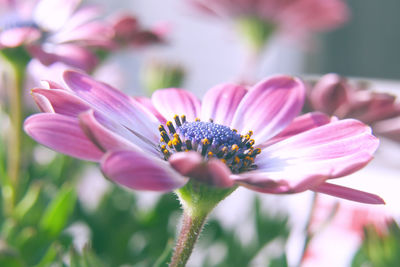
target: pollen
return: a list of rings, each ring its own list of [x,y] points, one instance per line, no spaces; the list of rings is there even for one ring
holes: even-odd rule
[[[171,121],[168,121],[165,125],[160,125],[159,128],[161,139],[160,146],[160,152],[166,161],[174,153],[184,151],[195,151],[201,154],[204,159],[207,160],[214,158],[221,160],[230,168],[233,173],[238,173],[250,170],[255,169],[254,160],[257,155],[261,153],[261,149],[253,147],[255,141],[251,137],[253,134],[252,130],[243,135],[239,134],[237,130],[223,125],[214,123],[213,118],[206,122],[202,121],[198,118],[191,122],[187,121],[185,115],[175,115]]]

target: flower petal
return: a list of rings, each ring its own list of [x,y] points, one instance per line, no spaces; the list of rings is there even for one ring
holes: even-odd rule
[[[230,126],[231,123],[236,110],[240,102],[247,92],[246,88],[242,86],[233,84],[222,84],[214,87],[209,90],[205,95],[203,99],[201,110],[201,119],[204,121],[208,121],[209,119],[213,119],[215,123],[221,124],[225,125]]]
[[[258,147],[262,148],[266,147],[290,137],[306,131],[329,123],[333,120],[328,116],[319,112],[311,112],[313,113],[308,113],[295,118],[290,125],[277,135],[265,142]]]
[[[101,163],[102,170],[106,177],[117,183],[132,189],[140,190],[163,191],[171,191],[184,185],[188,180],[169,167],[168,163],[156,158],[148,156],[142,152],[124,150],[107,153]]]
[[[368,163],[372,159],[372,155],[377,148],[379,143],[378,139],[371,135],[371,129],[364,124],[358,121],[349,119],[349,120],[336,121],[302,133],[274,144],[264,149],[257,157],[255,161],[260,171],[275,172],[287,168],[291,168],[301,170],[306,168],[310,174],[317,174],[324,170],[331,170],[331,178],[343,176],[351,173],[359,169]]]
[[[141,151],[143,150],[132,142],[124,138],[116,132],[111,131],[99,122],[96,118],[93,110],[88,110],[88,111],[81,113],[79,117],[80,124],[87,137],[103,151],[123,149],[129,149],[134,150]],[[144,144],[142,147],[145,148]]]
[[[34,15],[34,19],[39,25],[47,30],[55,31],[61,28],[66,22],[78,6],[82,0],[42,0],[38,2],[35,8]]]
[[[72,44],[60,44],[56,45],[50,44],[45,45],[47,46],[42,47],[35,45],[28,46],[27,49],[33,56],[40,60],[41,63],[45,65],[49,65],[57,62],[61,62],[73,67],[87,71],[91,71],[97,64],[98,60],[95,54],[89,50],[81,46],[76,45]]]
[[[219,187],[230,187],[233,185],[233,181],[228,177],[231,173],[227,166],[219,160],[215,159],[212,159],[208,161],[204,161],[200,154],[196,152],[182,152],[173,154],[170,158],[169,161],[172,167],[181,174],[205,183]]]
[[[187,121],[193,121],[200,115],[200,111],[201,105],[199,99],[190,92],[182,89],[172,88],[164,89],[154,92],[151,99],[154,106],[167,120],[172,120],[175,115],[186,115]]]
[[[279,194],[286,193],[284,194],[302,192],[311,189],[325,181],[329,176],[329,170],[325,170],[322,172],[317,174],[304,172],[304,170],[298,169],[295,170],[291,169],[275,172],[267,172],[257,171],[230,176],[231,178],[241,185],[255,191],[264,193]]]
[[[67,85],[80,97],[89,103],[96,110],[119,123],[131,131],[146,138],[151,142],[155,143],[159,143],[158,121],[151,113],[140,104],[133,100],[128,96],[106,84],[99,82],[84,74],[73,71],[66,71],[64,74],[64,79]]]
[[[305,86],[299,79],[288,76],[276,76],[265,80],[257,84],[248,92],[241,102],[234,116],[231,127],[236,129],[243,134],[251,130],[254,132],[253,137],[258,145],[262,143],[278,133],[288,125],[297,115],[300,111],[304,102],[305,90]]]
[[[49,112],[56,113],[72,117],[76,117],[82,112],[89,110],[90,106],[85,102],[81,99],[69,92],[65,90],[61,89],[46,89],[36,88],[32,90],[32,94],[35,101],[39,107],[43,112]]]
[[[24,123],[24,129],[26,133],[38,142],[50,148],[62,153],[85,160],[95,161],[99,161],[103,154],[86,136],[82,130],[77,119],[58,114],[50,114],[46,113],[44,114],[39,114],[33,115],[27,118]]]
[[[314,191],[326,194],[337,197],[342,198],[353,201],[369,204],[385,204],[384,200],[380,197],[374,194],[369,193],[354,189],[349,188],[342,186],[336,185],[334,184],[324,183],[320,185],[319,185],[312,190]]]
[[[334,73],[330,73],[323,76],[314,86],[310,93],[310,101],[314,109],[332,115],[340,109],[348,109],[347,105],[349,104],[350,90],[349,86],[344,78]]]
[[[146,97],[134,97],[134,100],[138,102],[144,106],[146,108],[158,119],[160,123],[165,125],[167,121],[166,120],[157,110],[153,105],[151,99]]]
[[[0,32],[0,48],[5,47],[16,47],[24,44],[29,43],[39,38],[41,34],[40,33],[37,29],[30,27],[20,27],[22,28],[17,28]]]

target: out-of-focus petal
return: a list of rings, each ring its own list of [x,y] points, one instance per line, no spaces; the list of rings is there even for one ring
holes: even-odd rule
[[[0,32],[0,49],[3,47],[16,47],[25,44],[30,43],[39,38],[41,34],[40,33],[37,29],[30,27],[20,27],[22,28],[18,28],[7,30]]]
[[[168,163],[156,158],[148,156],[142,152],[124,150],[120,151],[110,152],[106,154],[101,163],[102,170],[106,177],[115,182],[129,188],[139,190],[162,191],[171,191],[184,185],[188,180],[168,166]]]
[[[40,0],[35,8],[34,15],[34,20],[42,27],[48,30],[54,31],[58,30],[63,26],[73,13],[81,2],[81,0]]]
[[[172,120],[175,115],[186,115],[187,121],[194,121],[200,114],[201,104],[197,97],[190,92],[182,89],[172,88],[155,91],[152,96],[152,102],[155,108],[163,115],[166,120]]]
[[[66,71],[64,74],[65,83],[81,98],[90,103],[93,108],[113,119],[120,124],[124,125],[128,129],[146,138],[153,143],[159,143],[158,120],[146,109],[144,109],[142,105],[134,101],[126,95],[114,88],[106,84],[99,82],[84,74],[72,71]]]
[[[311,112],[313,113],[308,113],[295,118],[290,125],[277,135],[271,139],[264,143],[258,147],[263,148],[278,142],[285,139],[311,129],[330,123],[332,119],[328,116],[322,113],[318,112]]]
[[[264,142],[281,131],[297,116],[301,109],[304,101],[305,93],[305,89],[304,85],[299,79],[288,76],[276,76],[265,80],[255,85],[246,95],[241,102],[234,116],[233,121],[231,126],[244,134],[251,130],[254,132],[253,137],[258,145]]]
[[[214,87],[209,90],[205,95],[202,102],[201,113],[201,119],[204,121],[208,121],[209,119],[213,119],[215,123],[221,124],[225,125],[230,126],[231,123],[236,110],[240,102],[247,92],[246,88],[242,86],[233,84],[222,84]]]
[[[400,117],[396,117],[396,118],[389,119],[381,121],[375,124],[374,124],[373,128],[376,133],[383,136],[393,140],[397,142],[400,142]]]
[[[95,161],[99,161],[103,154],[86,136],[82,130],[77,119],[58,114],[51,114],[47,113],[45,114],[39,114],[33,115],[26,119],[24,123],[24,129],[26,133],[38,142],[50,148],[62,153],[85,160]]]
[[[314,191],[326,194],[337,197],[353,201],[369,204],[385,204],[384,200],[380,197],[374,194],[369,193],[354,189],[345,187],[343,186],[336,185],[334,184],[324,183],[320,185],[319,185],[312,190]]]
[[[317,82],[313,88],[310,93],[310,100],[312,105],[314,109],[332,115],[340,108],[343,109],[343,105],[347,104],[349,100],[349,91],[348,87],[344,78],[334,73],[330,73],[325,75]]]
[[[83,45],[98,46],[102,46],[108,42],[111,42],[112,37],[114,33],[111,27],[101,22],[95,21],[93,22],[87,23],[69,31],[62,31],[55,35],[51,36],[49,40],[55,43],[77,42]],[[109,43],[108,46],[111,46],[111,43]]]
[[[89,50],[81,46],[76,45],[72,44],[65,44],[53,45],[49,44],[46,46],[42,47],[34,45],[27,47],[27,50],[43,64],[48,65],[52,64],[56,62],[61,62],[73,67],[87,71],[91,71],[97,64],[98,60],[95,54]]]
[[[197,180],[204,183],[215,186],[220,187],[230,187],[233,185],[233,181],[229,177],[231,173],[227,166],[219,160],[215,159],[212,159],[208,161],[204,161],[200,154],[196,152],[181,152],[173,154],[170,158],[169,161],[172,167],[177,171],[183,175]]]

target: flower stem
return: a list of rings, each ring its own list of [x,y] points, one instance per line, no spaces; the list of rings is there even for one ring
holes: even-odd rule
[[[193,250],[195,244],[200,234],[207,216],[207,214],[196,215],[190,214],[185,211],[183,215],[183,219],[182,226],[171,262],[168,267],[184,267],[186,264]]]
[[[175,249],[169,267],[184,267],[186,264],[193,250],[195,244],[200,234],[208,214],[212,211],[217,204],[231,194],[238,187],[222,188],[214,187],[201,182],[196,181],[195,179],[191,179],[185,186],[177,190],[176,192],[181,202],[184,211],[183,214],[182,227],[178,237]]]
[[[11,126],[8,135],[7,158],[7,168],[8,178],[11,189],[11,205],[16,201],[22,162],[22,152],[23,148],[22,144],[23,136],[23,118],[24,114],[23,97],[23,93],[26,67],[29,60],[29,57],[22,51],[18,48],[14,49],[1,50],[1,54],[3,61],[7,62],[9,66],[9,75],[8,77],[10,82],[7,86],[8,92],[7,92],[9,107],[9,117],[11,122]]]

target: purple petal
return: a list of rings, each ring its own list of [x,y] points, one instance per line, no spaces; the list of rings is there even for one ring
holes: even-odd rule
[[[46,89],[36,88],[32,90],[32,94],[35,101],[39,107],[43,112],[47,112],[56,113],[76,118],[80,113],[89,110],[90,106],[81,99],[69,92],[65,90],[61,89]]]
[[[317,127],[330,123],[332,119],[328,116],[322,113],[316,112],[308,113],[300,116],[294,119],[290,125],[277,135],[273,137],[273,138],[262,144],[259,147],[263,148],[298,134]]]
[[[337,197],[353,201],[369,204],[385,204],[384,200],[380,197],[374,194],[369,193],[349,188],[342,186],[336,185],[334,184],[324,183],[320,185],[319,185],[312,190],[314,191],[326,194]]]
[[[205,95],[203,99],[201,113],[201,119],[204,121],[208,121],[209,119],[213,119],[215,123],[221,124],[225,125],[230,126],[231,123],[236,110],[240,102],[247,92],[246,88],[242,86],[233,84],[222,84],[214,87],[209,90]]]
[[[101,167],[104,174],[111,180],[117,183],[132,189],[140,190],[163,191],[171,191],[183,186],[188,180],[182,176],[171,168],[166,162],[156,158],[148,156],[142,152],[123,150],[125,151],[117,151],[106,154],[101,163]]]
[[[221,161],[216,159],[212,159],[208,161],[204,161],[200,154],[196,152],[181,152],[173,154],[169,160],[172,167],[181,174],[205,183],[219,187],[230,187],[233,185],[233,181],[229,177],[231,173],[227,166]]]
[[[106,84],[99,82],[84,74],[72,71],[66,71],[64,74],[64,79],[67,85],[80,97],[89,103],[96,110],[110,118],[127,128],[147,138],[150,142],[157,143],[159,142],[158,121],[151,113],[140,104],[133,100],[128,96]]]
[[[26,133],[38,142],[50,148],[62,153],[81,159],[93,161],[99,161],[103,154],[86,136],[82,130],[77,119],[62,115],[44,113],[33,115],[27,118],[24,123],[24,129]]]
[[[142,151],[138,146],[114,132],[108,129],[97,120],[94,114],[93,110],[89,110],[84,112],[79,115],[79,119],[81,127],[87,136],[92,142],[98,146],[100,150],[105,151],[112,150],[125,149],[129,149],[133,150]]]
[[[293,170],[288,169],[277,172],[269,172],[255,171],[232,176],[231,178],[237,183],[252,190],[264,193],[279,194],[296,193],[305,191],[311,189],[324,182],[329,176],[329,170],[325,170],[317,174],[312,173],[308,173],[301,169]]]
[[[148,110],[158,119],[160,123],[165,125],[167,121],[166,120],[157,110],[153,105],[151,99],[146,97],[134,97],[134,100],[138,102]]]
[[[285,169],[301,170],[305,169],[311,174],[317,174],[326,170],[331,170],[331,178],[343,176],[351,173],[359,169],[367,164],[372,159],[372,155],[378,147],[379,141],[375,137],[371,135],[371,129],[359,121],[349,120],[336,121],[308,131],[299,134],[265,148],[256,159],[255,163],[257,164],[260,171],[264,171],[273,172]]]
[[[166,120],[172,120],[175,115],[186,115],[187,121],[193,121],[200,115],[200,111],[201,105],[199,100],[191,92],[181,89],[174,88],[165,89],[159,90],[153,93],[152,98],[152,102],[155,108],[162,114]]]
[[[252,88],[246,95],[241,102],[234,116],[233,121],[231,126],[244,134],[251,130],[254,132],[253,137],[258,145],[264,142],[284,129],[297,115],[300,111],[304,101],[305,89],[304,85],[299,79],[287,76],[275,76],[259,83]]]

